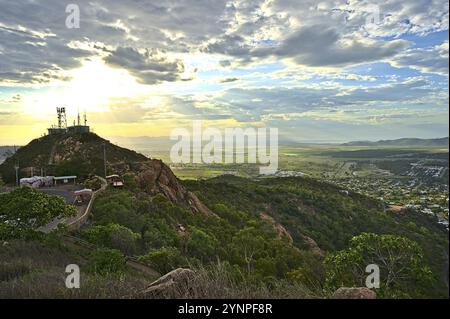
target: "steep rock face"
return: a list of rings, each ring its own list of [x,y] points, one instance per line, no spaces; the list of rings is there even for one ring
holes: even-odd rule
[[[172,202],[190,209],[195,213],[201,213],[210,216],[216,216],[209,208],[200,201],[196,195],[190,192],[182,185],[169,167],[160,160],[150,159],[146,161],[138,163],[134,163],[130,165],[121,165],[113,167],[115,171],[122,174],[130,171],[134,172],[136,180],[142,190],[151,195],[162,194]]]

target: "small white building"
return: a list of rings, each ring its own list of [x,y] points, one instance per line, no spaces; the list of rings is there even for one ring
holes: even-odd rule
[[[67,184],[72,183],[70,184],[75,184],[76,182],[77,176],[61,176],[59,177],[55,177],[53,178],[54,182],[54,185]]]
[[[40,176],[35,176],[33,177],[20,179],[20,185],[23,187],[39,188],[44,187],[50,187],[53,185],[54,181],[54,177],[52,176],[48,176],[44,177]]]

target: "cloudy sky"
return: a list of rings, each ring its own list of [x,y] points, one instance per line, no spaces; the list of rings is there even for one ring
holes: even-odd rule
[[[0,0],[0,144],[24,143],[44,133],[46,128],[53,123],[56,106],[67,106],[70,124],[78,111],[87,111],[89,120],[96,132],[107,137],[168,136],[174,127],[189,127],[194,119],[202,119],[206,125],[220,128],[240,126],[277,127],[285,138],[303,141],[338,141],[408,137],[440,137],[448,135],[449,0],[245,0],[128,0],[69,0]],[[80,28],[67,28],[66,23],[71,12],[66,12],[68,4],[77,4],[80,11]]]

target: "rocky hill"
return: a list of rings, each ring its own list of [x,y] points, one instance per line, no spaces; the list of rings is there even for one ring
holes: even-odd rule
[[[189,208],[195,212],[200,212],[210,215],[214,214],[199,201],[197,197],[185,189],[180,183],[169,167],[161,161],[150,159],[143,155],[131,150],[115,145],[93,133],[81,133],[68,135],[49,135],[33,140],[27,145],[19,149],[16,154],[6,159],[0,167],[0,175],[6,183],[15,183],[15,171],[14,166],[19,162],[20,170],[20,177],[27,177],[41,174],[57,176],[77,175],[80,182],[92,175],[104,175],[104,149],[106,152],[107,174],[132,174],[143,190],[151,195],[161,193],[173,202]]]

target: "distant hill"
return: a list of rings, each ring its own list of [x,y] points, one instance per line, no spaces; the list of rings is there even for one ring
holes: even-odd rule
[[[6,159],[6,158],[11,156],[14,154],[15,148],[14,146],[0,146],[0,164],[2,164]]]
[[[393,140],[382,140],[374,142],[368,141],[357,141],[341,144],[344,146],[406,146],[429,147],[449,147],[449,137],[444,137],[446,138],[429,139],[409,138],[405,138]]]

